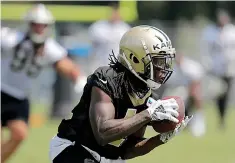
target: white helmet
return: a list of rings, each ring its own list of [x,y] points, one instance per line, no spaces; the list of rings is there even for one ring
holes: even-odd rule
[[[27,23],[33,23],[44,24],[48,26],[46,27],[45,28],[43,34],[39,34],[34,32],[30,27],[30,34],[29,32],[30,38],[31,40],[36,43],[43,43],[51,34],[51,25],[53,25],[55,21],[51,13],[45,6],[45,5],[42,4],[38,4],[34,6],[29,10],[24,18]]]
[[[144,25],[138,26],[132,28],[124,34],[120,42],[120,51],[118,57],[118,61],[124,66],[128,69],[139,79],[148,85],[152,89],[157,89],[164,83],[168,80],[171,75],[173,71],[172,63],[175,56],[175,48],[172,48],[171,41],[167,35],[163,31],[151,26]]]

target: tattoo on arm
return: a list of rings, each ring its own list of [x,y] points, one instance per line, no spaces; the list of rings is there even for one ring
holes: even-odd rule
[[[96,87],[92,87],[92,94],[89,112],[89,117],[93,132],[97,141],[100,145],[105,145],[109,143],[125,137],[130,135],[138,130],[148,123],[149,123],[151,119],[149,115],[148,111],[143,111],[133,116],[134,117],[119,119],[114,119],[115,117],[115,109],[112,102],[111,98],[104,92],[100,89]]]

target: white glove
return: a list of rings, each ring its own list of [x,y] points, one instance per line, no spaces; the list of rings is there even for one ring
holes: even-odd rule
[[[85,76],[79,76],[76,81],[75,86],[74,84],[74,89],[76,93],[81,93],[83,90],[84,86],[85,86],[87,81],[87,77]]]
[[[175,99],[171,98],[172,99],[162,100],[157,100],[157,101],[150,97],[149,96],[147,103],[148,109],[147,109],[151,117],[152,121],[168,120],[173,122],[177,123],[180,121],[176,118],[180,115],[179,114],[177,111],[179,107]]]
[[[160,140],[164,143],[166,143],[167,142],[175,136],[179,134],[187,125],[189,122],[193,117],[193,115],[189,116],[186,116],[182,122],[178,124],[176,128],[172,131],[171,131],[164,133],[160,134]]]

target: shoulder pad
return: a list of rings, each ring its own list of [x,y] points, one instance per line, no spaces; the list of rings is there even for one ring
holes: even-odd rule
[[[124,81],[124,72],[117,72],[112,68],[107,66],[105,67],[101,67],[97,69],[91,77],[93,85],[97,86],[103,90],[111,96],[115,98],[119,98],[122,94],[122,88]]]

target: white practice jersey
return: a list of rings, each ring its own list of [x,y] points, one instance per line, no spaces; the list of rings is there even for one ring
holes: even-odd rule
[[[109,59],[109,54],[111,54],[113,49],[115,55],[117,55],[119,52],[119,43],[121,39],[125,32],[127,32],[130,28],[130,26],[124,22],[122,21],[120,21],[116,23],[109,23],[111,22],[104,20],[100,20],[102,21],[98,21],[91,25],[91,27],[89,29],[89,36],[92,42],[93,47],[91,55],[95,55],[101,65],[107,65],[109,62],[108,57]]]
[[[205,73],[203,68],[200,63],[197,62],[189,58],[185,57],[184,57],[180,65],[175,64],[173,73],[167,82],[166,81],[167,88],[164,93],[163,95],[166,96],[178,96],[182,98],[185,102],[187,100],[189,96],[188,87],[192,81],[199,81],[203,79]]]
[[[201,49],[202,61],[203,65],[207,68],[214,74],[220,76],[231,76],[235,77],[235,70],[234,72],[235,66],[235,26],[232,24],[226,24],[222,29],[216,26],[212,26],[212,25],[206,28],[203,34]]]
[[[180,65],[175,65],[173,74],[172,75],[167,82],[167,84],[175,87],[178,86],[188,86],[192,81],[197,80],[195,81],[200,81],[204,75],[204,71],[203,68],[200,63],[197,62],[189,58],[185,57],[183,57],[183,60],[182,60]]]
[[[64,58],[67,54],[66,50],[61,46],[52,38],[47,39],[42,50],[39,55],[35,54],[34,49],[33,43],[29,39],[25,39],[25,35],[19,32],[11,30],[8,28],[1,28],[1,49],[2,53],[1,58],[1,91],[2,91],[18,99],[24,99],[28,97],[29,92],[31,85],[31,79],[37,77],[41,71],[43,67],[50,65]]]

